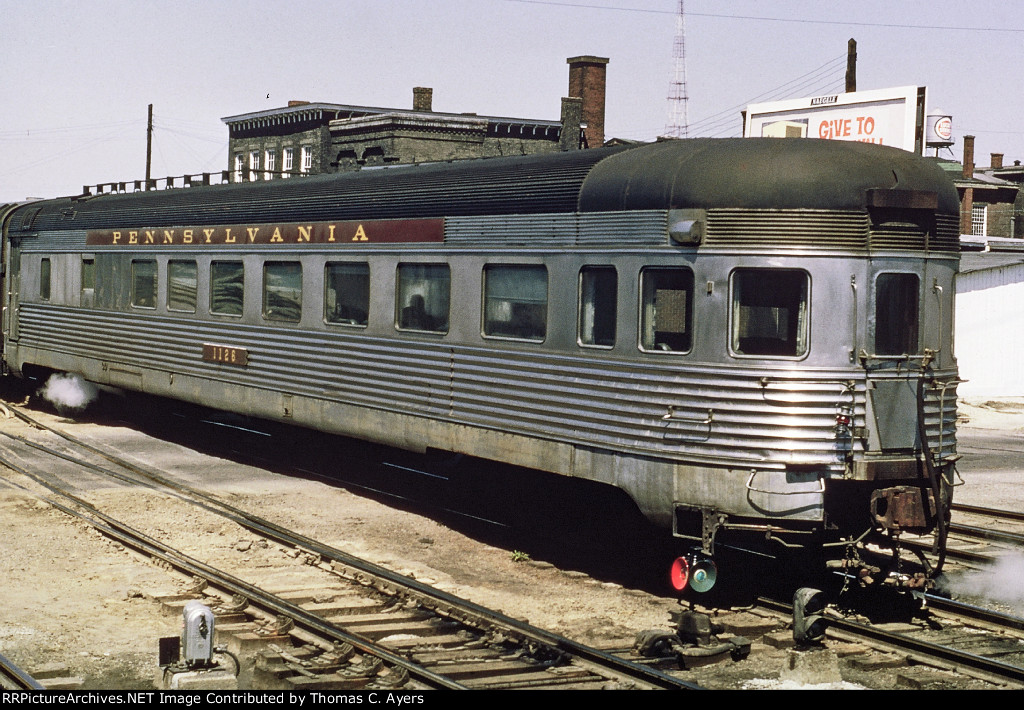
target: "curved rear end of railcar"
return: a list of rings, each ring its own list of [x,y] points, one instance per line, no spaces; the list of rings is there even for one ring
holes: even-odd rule
[[[584,186],[581,209],[597,212],[669,206],[669,235],[688,255],[694,285],[679,301],[693,301],[686,328],[693,332],[687,356],[680,356],[675,390],[662,400],[662,447],[674,443],[678,462],[653,476],[627,475],[619,480],[650,514],[711,555],[717,539],[773,540],[779,549],[833,546],[839,557],[854,540],[889,543],[903,534],[934,533],[944,538],[956,456],[956,388],[959,381],[953,351],[953,287],[959,260],[959,205],[953,184],[932,161],[895,149],[817,141],[696,141],[684,149],[667,145],[612,157],[595,167]]]

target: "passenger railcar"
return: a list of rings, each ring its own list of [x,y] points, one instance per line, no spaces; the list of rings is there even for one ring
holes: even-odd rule
[[[711,556],[717,540],[746,534],[788,547],[842,546],[943,528],[956,456],[956,365],[952,349],[953,281],[958,265],[958,199],[952,184],[930,160],[899,150],[857,143],[776,139],[698,139],[547,155],[407,166],[266,182],[49,200],[9,208],[3,222],[4,263],[3,358],[9,372],[64,371],[101,383],[421,451],[435,448],[596,481],[623,489],[649,519]]]

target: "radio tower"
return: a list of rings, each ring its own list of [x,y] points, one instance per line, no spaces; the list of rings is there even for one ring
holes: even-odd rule
[[[675,138],[688,138],[688,124],[687,105],[688,99],[686,86],[685,39],[684,0],[679,0],[676,22],[676,33],[673,50],[674,72],[668,97],[669,109],[669,121],[666,127],[665,136]]]

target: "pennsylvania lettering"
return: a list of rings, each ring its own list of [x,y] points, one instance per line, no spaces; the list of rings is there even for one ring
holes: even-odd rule
[[[87,244],[93,246],[195,246],[218,245],[331,244],[428,242],[443,242],[443,218],[424,219],[351,221],[295,223],[165,227],[135,227],[87,231]]]

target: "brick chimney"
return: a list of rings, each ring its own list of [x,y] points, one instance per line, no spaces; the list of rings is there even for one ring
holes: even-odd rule
[[[1003,167],[1003,162],[1004,154],[1000,153],[991,153],[990,163],[990,167],[994,169],[998,169]]]
[[[424,87],[413,87],[413,111],[432,112],[432,88]]]
[[[975,136],[971,135],[964,135],[963,172],[963,178],[972,178],[974,173],[975,166],[974,161]]]
[[[604,130],[606,86],[606,69],[609,59],[593,56],[579,56],[566,59],[569,66],[569,97],[582,98],[582,119],[586,126],[587,143],[589,147],[601,147],[605,141]]]

